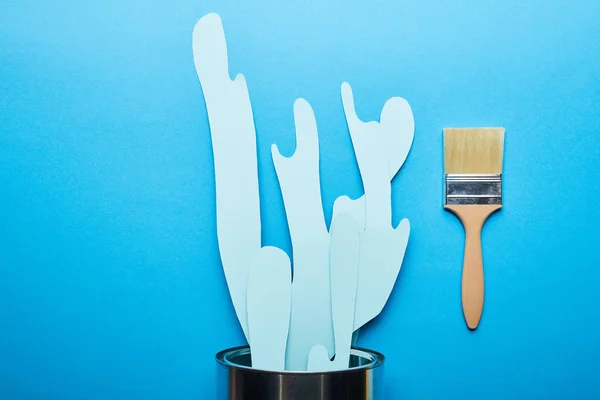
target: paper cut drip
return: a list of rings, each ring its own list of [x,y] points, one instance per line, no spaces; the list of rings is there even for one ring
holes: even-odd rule
[[[293,106],[296,132],[296,150],[292,156],[283,158],[276,145],[272,145],[272,156],[283,198],[293,249],[294,277],[292,283],[290,260],[281,249],[261,246],[261,235],[256,146],[256,136],[248,91],[243,76],[238,74],[233,81],[229,78],[226,42],[221,21],[217,14],[209,14],[199,20],[193,34],[194,59],[207,107],[214,155],[217,208],[217,235],[222,263],[235,311],[251,348],[253,368],[272,370],[334,370],[347,368],[353,332],[379,314],[389,297],[401,267],[410,231],[409,221],[404,218],[396,228],[392,228],[391,181],[407,158],[414,137],[414,121],[410,107],[404,98],[395,97],[388,100],[381,111],[380,122],[361,122],[355,113],[353,93],[349,84],[343,83],[341,89],[344,111],[365,192],[358,200],[340,196],[335,201],[330,232],[326,227],[320,188],[318,130],[313,110],[306,100],[298,99]]]
[[[193,32],[193,49],[195,66],[202,87],[209,118],[215,170],[216,194],[217,234],[221,259],[233,304],[241,326],[247,339],[246,287],[250,262],[261,247],[261,228],[255,129],[252,110],[244,75],[238,74],[233,82],[229,77],[227,51],[224,33],[220,17],[216,14],[208,14],[199,20]]]
[[[251,350],[252,365],[256,368],[267,370],[280,371],[285,368],[285,355],[289,328],[291,303],[291,268],[290,261],[286,253],[279,248],[268,246],[260,249],[257,254],[249,272],[247,290],[248,324],[249,342]]]
[[[323,212],[320,188],[319,161],[319,151],[317,127],[313,110],[305,99],[297,99],[294,105],[294,116],[296,128],[296,150],[290,158],[283,157],[274,143],[272,147],[272,156],[282,193],[292,244],[294,259],[294,279],[292,287],[292,297],[303,301],[293,301],[291,314],[292,322],[290,329],[286,359],[286,367],[291,370],[306,370],[308,353],[315,343],[323,344],[329,351],[333,353],[333,334],[331,327],[330,282],[328,261],[329,253],[329,237]]]
[[[312,347],[309,352],[308,365],[308,370],[315,371],[339,370],[348,368],[351,348],[352,336],[354,329],[354,319],[359,269],[360,231],[356,222],[350,214],[342,213],[335,216],[331,226],[330,259],[330,275],[333,331],[335,340],[335,359],[330,362],[327,350],[320,344]]]
[[[402,220],[396,229],[392,228],[391,211],[391,193],[390,176],[395,173],[391,165],[396,165],[389,158],[389,146],[393,132],[403,133],[403,140],[396,140],[402,161],[406,159],[414,134],[414,124],[408,124],[405,116],[412,113],[407,102],[402,99],[392,98],[386,102],[382,111],[379,123],[373,121],[365,123],[359,120],[355,111],[352,89],[348,83],[343,83],[342,88],[342,99],[345,113],[365,192],[364,198],[365,210],[365,230],[361,233],[360,250],[360,262],[354,326],[357,330],[380,313],[388,299],[400,269],[407,245],[410,231],[410,225],[407,219]],[[389,117],[398,115],[400,118]]]

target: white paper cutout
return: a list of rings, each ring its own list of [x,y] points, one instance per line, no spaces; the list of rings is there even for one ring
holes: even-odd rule
[[[317,343],[323,344],[331,353],[333,349],[333,333],[331,329],[331,315],[329,273],[328,259],[329,255],[329,237],[323,213],[320,189],[318,136],[316,123],[313,111],[308,102],[299,98],[294,104],[294,115],[296,131],[296,149],[292,157],[286,158],[281,155],[276,145],[272,145],[272,154],[284,202],[293,249],[294,276],[292,290],[292,298],[301,300],[292,302],[291,322],[286,359],[286,368],[292,370],[305,370],[307,366],[308,353],[313,345]]]
[[[330,231],[331,236],[330,249],[331,298],[332,310],[332,317],[335,342],[335,359],[330,362],[328,355],[322,351],[322,345],[316,345],[309,352],[309,370],[315,371],[340,370],[348,368],[354,324],[355,304],[357,292],[359,261],[360,231],[358,226],[352,217],[345,212],[336,216],[332,223]]]
[[[332,220],[338,215],[342,213],[348,213],[353,217],[361,231],[365,229],[365,223],[366,223],[364,195],[356,199],[352,199],[347,196],[343,195],[338,197],[334,202],[333,211],[333,215]]]
[[[390,115],[407,115],[408,102],[391,99],[387,101],[381,113],[381,124],[373,121],[365,123],[359,120],[355,112],[352,90],[348,83],[343,83],[342,88],[342,100],[347,121],[365,192],[364,198],[365,208],[365,229],[361,237],[359,277],[354,328],[358,329],[380,313],[388,299],[400,269],[408,241],[410,226],[407,219],[402,220],[396,230],[391,226],[391,195],[390,176],[396,167],[390,168],[388,144],[393,131],[412,132],[406,118],[389,118]],[[398,141],[404,144],[403,151],[408,140]],[[406,152],[402,152],[401,158],[406,158]],[[405,125],[395,126],[400,123]]]
[[[405,161],[411,148],[414,136],[414,120],[411,108],[405,99],[398,97],[393,97],[386,102],[381,113],[380,120],[380,128],[389,166],[389,179],[393,179]]]
[[[314,372],[324,372],[332,370],[332,362],[329,358],[327,349],[323,345],[317,344],[311,349],[309,353],[308,360],[307,371]]]
[[[226,42],[220,17],[216,14],[208,14],[199,20],[194,29],[193,36],[193,50],[195,66],[202,88],[208,113],[214,159],[216,187],[217,231],[220,255],[233,304],[242,329],[248,339],[246,316],[246,286],[250,262],[261,247],[261,230],[255,130],[251,105],[244,76],[239,73],[233,81],[229,78]]]
[[[353,218],[347,212],[339,215],[333,220],[330,232],[331,236],[330,249],[330,262],[332,319],[334,332],[335,350],[334,368],[343,369],[348,368],[352,336],[354,329],[354,319],[359,267],[360,233],[359,228]]]
[[[282,371],[285,367],[285,357],[289,327],[291,304],[291,267],[289,258],[285,252],[276,247],[266,246],[259,250],[249,271],[247,289],[248,330],[252,364],[252,368],[275,371]]]
[[[399,170],[405,161],[411,148],[414,135],[414,120],[411,109],[408,103],[405,99],[399,97],[395,97],[388,100],[381,114],[381,122],[382,135],[384,136],[386,155],[389,165],[389,177],[391,181]],[[364,206],[364,195],[356,199],[351,199],[347,196],[339,196],[334,203],[333,214],[334,216],[342,212],[347,212],[354,217],[360,228],[364,230],[365,223]]]
[[[272,155],[282,192],[292,239],[294,258],[294,283],[289,282],[289,259],[282,250],[270,247],[261,248],[260,215],[256,150],[256,137],[248,91],[242,74],[232,81],[229,77],[226,44],[220,17],[214,13],[200,19],[194,30],[193,40],[194,60],[206,102],[211,130],[216,178],[218,240],[223,267],[236,313],[252,349],[253,360],[266,369],[282,368],[282,355],[286,348],[284,329],[289,328],[285,358],[286,369],[301,370],[321,366],[333,368],[328,356],[333,354],[333,331],[331,295],[340,289],[330,284],[329,248],[330,236],[326,229],[321,202],[317,127],[312,109],[305,100],[300,99],[294,104],[297,144],[295,154],[288,158],[281,156],[276,146],[272,146]],[[350,86],[346,82],[342,86],[342,100],[366,195],[354,200],[342,195],[334,203],[333,221],[354,219],[352,231],[358,229],[360,244],[348,245],[344,262],[350,267],[358,262],[358,277],[353,328],[357,329],[381,312],[389,296],[401,266],[410,230],[408,220],[403,220],[395,230],[391,225],[391,196],[390,181],[405,161],[414,137],[414,123],[409,104],[402,98],[388,99],[381,113],[380,122],[360,122],[356,115]],[[285,297],[285,290],[291,291],[291,302],[273,300],[278,296]],[[344,349],[349,349],[345,333],[338,341]],[[334,323],[340,326],[349,321],[347,315]],[[256,258],[255,263],[248,281],[250,264]],[[269,285],[274,284],[284,292],[279,292]],[[335,268],[331,273],[335,275],[341,271]],[[271,269],[279,273],[264,273]],[[272,352],[275,343],[276,357]],[[270,313],[262,312],[271,307]]]

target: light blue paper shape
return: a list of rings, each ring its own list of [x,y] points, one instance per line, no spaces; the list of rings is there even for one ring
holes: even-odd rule
[[[381,114],[381,121],[380,126],[385,144],[385,156],[388,160],[389,178],[391,181],[399,170],[405,161],[411,148],[414,135],[414,120],[411,108],[405,99],[398,97],[393,97],[387,101]],[[364,195],[356,199],[351,199],[347,196],[340,196],[335,200],[333,215],[336,215],[342,212],[347,212],[354,217],[360,228],[364,231],[365,223],[365,212]],[[343,88],[346,84],[351,89],[349,84],[344,83]]]
[[[248,339],[246,304],[246,288],[250,263],[261,246],[261,230],[255,130],[251,105],[244,76],[239,73],[232,82],[229,76],[226,42],[220,17],[216,14],[208,14],[200,19],[196,25],[193,34],[193,50],[195,67],[202,87],[208,113],[214,159],[216,190],[217,233],[220,255],[231,298],[239,321],[244,333]]]
[[[392,98],[386,102],[381,113],[380,122],[362,122],[356,115],[352,90],[348,83],[343,83],[342,88],[342,100],[347,122],[366,194],[359,201],[364,202],[364,230],[361,234],[360,262],[354,328],[358,329],[381,312],[392,290],[402,264],[410,232],[410,225],[407,219],[403,219],[395,230],[391,224],[391,192],[390,179],[405,160],[414,136],[414,124],[410,108],[404,99]],[[396,147],[397,156],[402,162],[391,162],[392,152],[389,148],[394,142]],[[338,206],[357,212],[360,207],[349,205],[345,198]],[[400,139],[392,140],[395,131],[400,135]],[[360,221],[360,216],[352,215]]]
[[[308,366],[309,371],[317,371],[340,370],[348,368],[350,355],[352,336],[354,329],[354,318],[359,266],[360,231],[356,222],[349,213],[341,213],[336,216],[332,223],[330,230],[331,239],[330,246],[330,267],[332,315],[335,344],[335,358],[331,362],[325,348],[321,345],[314,346],[309,353]]]
[[[354,320],[359,268],[360,232],[356,222],[350,214],[344,213],[336,216],[332,223],[330,230],[331,239],[330,244],[330,268],[332,315],[334,334],[335,350],[334,368],[339,369],[348,368],[350,353],[352,334],[354,330]]]
[[[249,272],[247,290],[248,329],[251,352],[252,368],[275,371],[284,371],[285,363],[285,357],[289,327],[291,303],[291,268],[290,261],[286,253],[277,247],[265,246],[258,251]]]
[[[247,295],[249,270],[256,254],[262,254],[255,130],[247,87],[242,74],[232,81],[229,77],[226,44],[220,17],[213,13],[200,19],[194,30],[193,39],[194,62],[202,86],[208,112],[214,156],[217,205],[217,232],[222,263],[231,297],[241,326],[250,344],[248,316],[260,315],[248,310]],[[354,319],[354,330],[379,314],[390,294],[401,265],[409,233],[408,221],[404,219],[396,229],[391,228],[391,192],[389,183],[406,158],[414,135],[414,123],[410,108],[404,99],[394,98],[387,101],[381,114],[381,123],[360,121],[355,114],[352,93],[349,84],[342,84],[343,105],[366,194],[355,201],[341,195],[334,204],[334,218],[344,212],[353,217],[360,233],[359,266]],[[326,229],[321,204],[317,126],[311,106],[300,98],[294,105],[297,136],[297,147],[293,157],[283,158],[276,147],[271,150],[282,192],[293,244],[295,276],[290,289],[292,293],[291,320],[285,358],[286,369],[306,370],[310,349],[324,349],[328,355],[333,355],[333,336],[329,271],[329,234]],[[255,338],[269,333],[255,326]],[[260,348],[261,339],[255,339],[253,346]],[[280,249],[273,254],[284,255]]]
[[[286,370],[306,370],[309,350],[317,343],[324,344],[328,351],[333,352],[333,333],[331,327],[331,316],[329,270],[328,262],[329,254],[329,237],[323,212],[320,188],[319,157],[319,148],[317,127],[313,111],[307,100],[299,99],[294,103],[294,116],[296,132],[296,150],[290,158],[282,157],[276,145],[272,145],[272,155],[284,202],[293,249],[294,276],[292,290],[292,302],[291,322],[286,359]]]
[[[311,348],[308,358],[307,371],[312,372],[325,372],[333,370],[333,361],[330,360],[327,349],[323,345],[317,344]]]

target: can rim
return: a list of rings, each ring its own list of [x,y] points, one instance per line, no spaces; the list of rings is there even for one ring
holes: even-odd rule
[[[244,355],[250,353],[250,346],[238,346],[227,349],[221,351],[216,354],[216,362],[227,368],[233,368],[269,374],[286,375],[324,375],[337,374],[352,371],[359,371],[373,369],[379,367],[384,363],[385,359],[383,354],[373,350],[359,347],[353,347],[350,354],[356,356],[370,360],[365,364],[354,367],[341,370],[323,371],[278,371],[258,369],[235,363],[229,360],[230,357]]]

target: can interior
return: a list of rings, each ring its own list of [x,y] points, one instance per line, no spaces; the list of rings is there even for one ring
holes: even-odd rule
[[[351,350],[349,369],[359,369],[372,368],[379,365],[383,362],[383,357],[381,354],[361,349],[355,348]],[[242,348],[231,349],[230,351],[222,352],[217,355],[217,359],[227,365],[232,366],[246,368],[251,368],[251,355],[249,347],[240,347]],[[287,372],[297,372],[295,371],[284,371]],[[303,372],[308,373],[305,371],[298,371]]]

